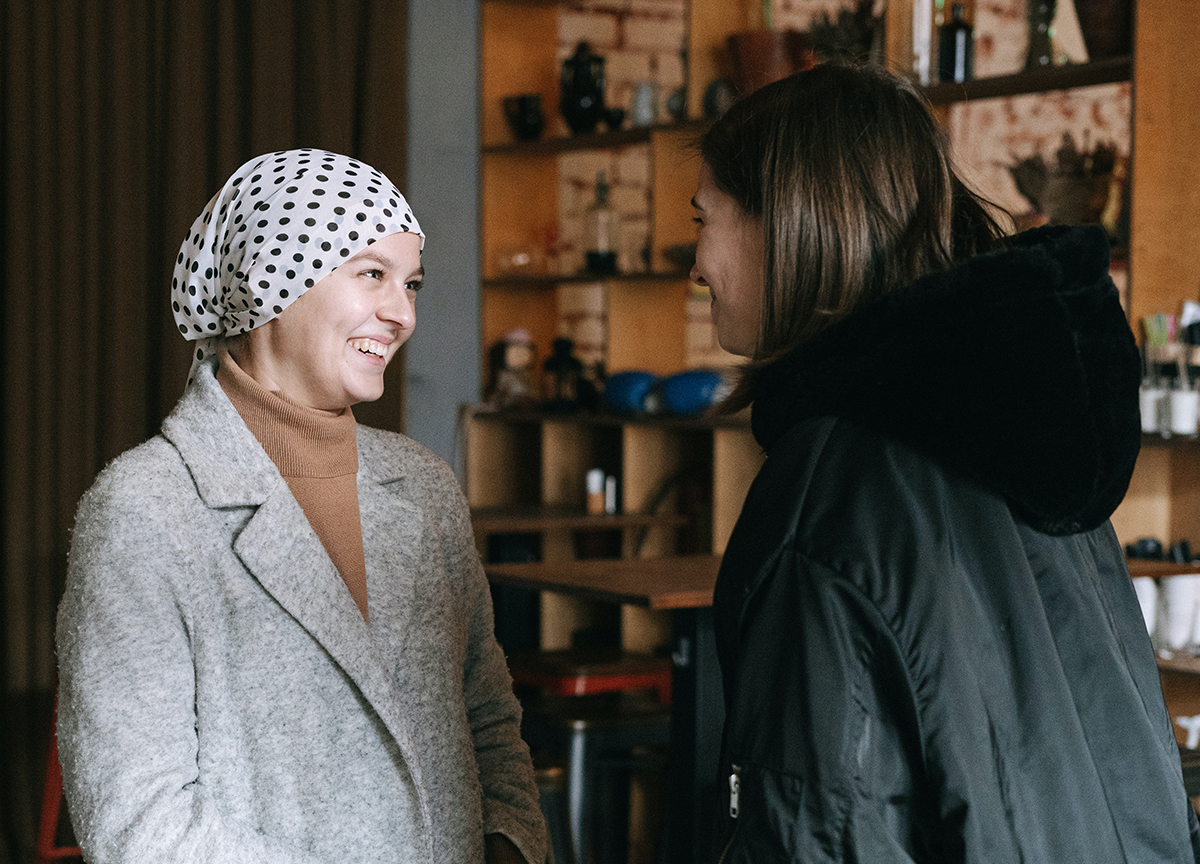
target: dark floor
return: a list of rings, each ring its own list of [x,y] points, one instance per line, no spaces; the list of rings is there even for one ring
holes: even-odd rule
[[[0,864],[30,864],[33,859],[34,844],[40,812],[53,700],[53,693],[47,692],[6,694],[0,709]],[[69,826],[64,818],[59,842],[70,843]]]

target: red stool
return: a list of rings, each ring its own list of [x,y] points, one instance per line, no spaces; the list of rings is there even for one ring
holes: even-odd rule
[[[35,850],[35,864],[43,864],[67,858],[82,858],[82,853],[80,847],[61,847],[55,846],[62,800],[62,776],[58,753],[56,728],[57,714],[57,693],[51,718],[48,756],[47,760],[38,834]]]
[[[670,658],[623,652],[612,649],[567,649],[554,651],[521,652],[508,657],[509,668],[515,685],[535,688],[548,695],[576,696],[647,689],[654,690],[660,702],[669,705],[671,697],[671,663]]]

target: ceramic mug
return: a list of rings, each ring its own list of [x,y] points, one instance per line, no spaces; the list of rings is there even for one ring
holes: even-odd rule
[[[1173,651],[1180,651],[1192,643],[1196,614],[1197,601],[1200,600],[1200,575],[1181,575],[1165,578],[1161,587],[1162,603],[1159,611],[1160,619],[1157,623],[1160,640],[1165,647]]]
[[[1200,392],[1188,388],[1188,390],[1173,390],[1168,393],[1170,430],[1173,434],[1192,435],[1197,433],[1198,420],[1200,420]]]
[[[1142,432],[1147,433],[1156,433],[1160,431],[1164,403],[1168,392],[1164,387],[1142,385],[1139,392],[1139,403]]]
[[[505,116],[517,140],[521,142],[536,141],[542,133],[545,121],[540,94],[531,93],[505,96],[503,102]]]

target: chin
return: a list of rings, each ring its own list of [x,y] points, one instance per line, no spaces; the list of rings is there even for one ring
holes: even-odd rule
[[[376,387],[362,388],[348,393],[349,398],[352,400],[351,404],[356,404],[376,401],[382,397],[384,393],[384,388],[381,383]]]

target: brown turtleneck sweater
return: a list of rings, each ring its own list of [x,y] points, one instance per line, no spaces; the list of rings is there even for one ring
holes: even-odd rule
[[[334,411],[310,408],[294,402],[279,391],[269,391],[240,368],[224,348],[220,348],[217,380],[246,424],[277,467],[346,584],[364,619],[368,621],[368,600],[360,514],[358,504],[356,478],[358,466],[356,422],[350,408]]]

